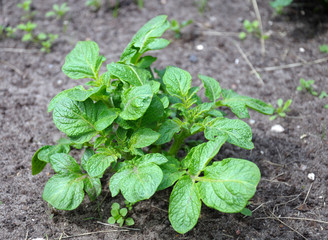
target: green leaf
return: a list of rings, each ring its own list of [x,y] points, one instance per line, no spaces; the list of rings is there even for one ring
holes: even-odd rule
[[[98,115],[107,107],[101,102],[97,102],[95,105],[92,100],[88,98],[85,102],[80,102],[74,101],[68,98],[63,98],[56,106],[53,112],[53,118],[54,122],[58,129],[65,133],[75,141],[78,143],[82,143],[88,141],[93,137],[97,135],[98,132],[95,125],[98,119]]]
[[[204,177],[197,180],[200,181],[197,183],[200,195],[202,200],[206,205],[222,212],[230,213],[234,213],[242,211],[248,201],[255,193],[257,184],[260,180],[260,172],[257,166],[253,163],[249,161],[241,159],[229,158],[219,162],[215,162],[210,166],[205,169]]]
[[[126,208],[121,208],[123,209],[119,209],[121,210],[119,211],[121,216],[124,217],[127,215],[128,211]]]
[[[214,102],[218,99],[220,98],[221,90],[220,84],[213,78],[204,75],[200,75],[200,73],[198,76],[202,81],[204,85],[205,91],[205,95],[209,100]]]
[[[200,215],[201,207],[201,201],[199,195],[198,190],[194,181],[189,176],[185,176],[179,180],[176,184],[173,189],[170,197],[169,210],[169,219],[173,227],[178,233],[183,234],[187,232],[193,228],[196,224]]]
[[[45,149],[47,149],[50,147],[48,146],[44,146],[42,147],[36,151],[32,158],[32,175],[36,175],[41,172],[44,168],[46,166],[47,162],[41,160],[38,156],[39,152]]]
[[[154,43],[154,40],[162,35],[170,26],[169,22],[167,20],[167,16],[161,15],[152,19],[145,24],[134,36],[131,41],[125,49],[122,55],[121,54],[120,62],[129,63],[133,63],[137,61],[138,55],[140,55],[148,50],[152,50],[159,49],[159,47],[165,47],[165,45],[158,43]]]
[[[81,158],[81,165],[84,170],[86,168],[86,164],[92,155],[96,154],[95,153],[91,148],[86,148]]]
[[[191,86],[191,75],[186,71],[176,67],[168,66],[163,77],[163,81],[169,94],[173,96],[175,96],[179,98],[183,98],[186,97]]]
[[[148,146],[154,143],[160,136],[160,134],[154,131],[149,128],[142,128],[133,133],[130,140],[130,147],[137,148],[143,148]]]
[[[162,170],[163,174],[163,178],[161,183],[158,187],[157,191],[165,189],[171,186],[186,173],[186,171],[179,169],[181,168],[180,163],[178,160],[172,157],[167,157],[168,161],[168,162],[165,163],[160,165],[160,167]]]
[[[319,48],[320,52],[324,53],[328,53],[328,45],[326,44],[322,44],[324,45],[320,45]]]
[[[67,153],[67,155],[70,151],[70,145],[68,144],[59,144],[52,146],[48,145],[43,147],[42,149],[38,154],[38,158],[42,161],[46,162],[50,162],[50,158],[53,154],[60,153]]]
[[[88,195],[91,201],[93,201],[100,195],[101,191],[101,183],[99,178],[95,178],[88,176],[88,177],[84,179],[84,189],[85,191]]]
[[[120,63],[116,63],[112,63],[107,65],[107,68],[112,77],[112,78],[116,78],[122,81],[123,82],[128,83],[134,86],[141,86],[147,83],[151,76],[150,72],[146,69],[138,68],[134,66]]]
[[[46,184],[44,188],[43,195],[43,199],[49,203],[55,208],[61,210],[72,210],[76,208],[80,205],[84,198],[84,190],[83,192],[84,185],[82,175],[74,173],[75,174],[60,173],[62,174],[57,174],[50,178]]]
[[[113,210],[119,210],[120,208],[120,207],[119,203],[114,202],[111,207]]]
[[[150,85],[142,85],[144,86],[132,87],[130,88],[123,93],[122,98],[123,109],[119,116],[125,120],[135,120],[140,118],[145,113],[151,102],[152,98],[152,91]]]
[[[61,173],[65,174],[72,173],[77,173],[77,174],[81,173],[81,169],[79,165],[73,157],[67,154],[63,153],[56,153],[50,157],[50,162],[52,166],[52,167],[56,173]]]
[[[164,107],[162,102],[159,98],[158,96],[154,95],[150,104],[150,105],[145,113],[142,118],[142,121],[141,126],[150,126],[158,121],[163,117],[164,113]]]
[[[247,107],[252,109],[263,114],[269,115],[273,114],[275,109],[270,105],[260,100],[256,99],[246,96],[242,96],[238,94],[232,90],[222,89],[222,95],[224,99],[224,100],[220,101],[223,106],[226,106],[231,108],[232,112],[236,114],[238,118],[249,118]]]
[[[82,92],[84,89],[82,85],[78,85],[80,86],[73,87],[75,88],[67,89],[57,94],[51,101],[48,106],[48,112],[51,112],[55,107],[58,103],[62,101],[62,99],[67,98],[69,92],[72,91],[74,90],[72,89],[80,89]]]
[[[240,213],[244,215],[245,216],[252,216],[252,211],[251,210],[247,208],[243,208]]]
[[[131,226],[135,224],[134,220],[130,217],[126,219],[125,218],[125,222],[127,226]]]
[[[91,177],[101,177],[107,168],[116,160],[115,156],[111,155],[108,153],[96,153],[96,154],[90,157],[86,164],[85,169]]]
[[[110,217],[109,219],[108,217],[108,223],[111,224],[115,224],[116,223],[116,219],[114,217]]]
[[[102,64],[106,59],[104,56],[99,55],[99,48],[96,42],[90,41],[82,41],[77,43],[74,49],[67,55],[65,59],[65,63],[62,68],[62,71],[69,77],[73,79],[77,79],[90,78],[97,80],[98,76],[99,70]]]
[[[137,160],[135,165],[128,165],[120,169],[110,180],[110,189],[112,196],[116,196],[120,189],[125,199],[129,202],[137,202],[145,199],[149,199],[156,191],[163,178],[163,174],[160,167],[154,163],[165,163],[167,160],[163,155],[159,154],[148,154]]]
[[[97,120],[94,125],[96,130],[98,131],[102,131],[103,130],[112,124],[114,120],[118,117],[118,114],[120,110],[115,108],[110,108],[112,109],[105,108],[105,109],[100,112],[99,110],[98,113]]]
[[[71,90],[67,92],[67,97],[73,100],[78,101],[84,101],[89,98],[96,96],[101,96],[106,94],[106,86],[102,85],[104,86],[96,87],[94,87],[87,90],[84,89],[83,86],[78,86],[68,90]]]
[[[183,165],[187,168],[188,168],[191,175],[199,176],[197,175],[199,175],[201,171],[203,171],[206,166],[219,151],[221,147],[225,142],[227,140],[227,136],[219,136],[221,137],[217,137],[214,141],[210,141],[199,145],[193,148],[188,154],[183,161]]]
[[[172,120],[170,119],[168,119],[161,125],[158,131],[160,135],[160,136],[155,143],[157,145],[161,145],[163,144],[171,141],[174,135],[180,131],[180,125]]]
[[[192,115],[194,119],[200,117],[202,117],[202,115],[210,111],[214,104],[215,103],[210,103],[207,102],[200,104],[194,108],[193,108],[190,110]]]
[[[207,124],[205,128],[205,136],[208,140],[212,140],[219,136],[227,136],[227,142],[246,149],[253,149],[254,147],[252,140],[252,131],[249,125],[241,120],[237,119],[220,118],[216,118]]]
[[[145,69],[150,67],[152,63],[156,61],[158,59],[155,57],[149,56],[145,56],[141,58],[136,65],[139,68],[143,68]]]

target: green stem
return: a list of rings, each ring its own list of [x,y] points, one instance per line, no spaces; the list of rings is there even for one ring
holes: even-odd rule
[[[175,135],[173,144],[172,145],[169,150],[169,155],[171,155],[176,156],[176,155],[180,149],[182,145],[183,144],[185,139],[190,136],[190,134],[188,130],[184,128],[183,128],[180,134],[176,135]]]

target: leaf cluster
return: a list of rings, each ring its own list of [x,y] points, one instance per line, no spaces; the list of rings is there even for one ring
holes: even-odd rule
[[[180,23],[179,24],[178,20],[172,19],[170,23],[171,24],[170,29],[172,31],[175,33],[175,38],[177,38],[177,39],[181,37],[181,30],[187,26],[191,24],[192,24],[193,21],[191,20],[184,21]]]
[[[244,40],[247,36],[247,34],[251,34],[257,37],[257,38],[264,39],[264,40],[269,38],[269,35],[263,34],[263,36],[259,27],[259,22],[256,20],[252,21],[252,22],[248,20],[244,20],[243,25],[246,32],[240,32],[239,35],[239,39]]]
[[[128,217],[127,218],[128,210],[127,208],[120,208],[120,205],[117,203],[113,203],[111,207],[111,217],[108,218],[108,222],[109,224],[113,224],[118,223],[120,226],[121,228],[125,223],[125,225],[130,226],[134,225],[135,223],[133,219],[134,218]]]
[[[65,3],[61,4],[62,5],[54,4],[53,6],[53,10],[48,12],[47,12],[45,16],[47,17],[51,17],[55,16],[57,19],[61,19],[64,18],[67,13],[70,9],[67,5],[66,1]]]
[[[26,20],[32,20],[36,14],[37,13],[36,11],[32,11],[32,0],[27,0],[25,1],[17,4],[17,7],[22,9],[24,11],[24,15],[21,18],[21,20],[25,21]]]
[[[137,32],[123,52],[119,61],[107,64],[107,71],[100,74],[100,69],[106,58],[99,54],[99,46],[93,41],[78,42],[75,47],[66,57],[62,70],[71,79],[90,79],[88,83],[61,92],[52,99],[47,110],[53,113],[53,120],[58,129],[67,135],[69,139],[61,140],[55,145],[48,145],[41,148],[34,155],[32,161],[32,174],[39,174],[49,162],[56,173],[46,184],[43,194],[43,199],[58,209],[72,210],[82,203],[85,192],[93,201],[101,192],[100,179],[110,171],[114,174],[109,179],[109,188],[113,198],[121,193],[128,203],[135,203],[152,197],[156,192],[173,186],[169,206],[169,218],[174,229],[180,233],[185,233],[193,228],[198,220],[202,203],[221,212],[234,213],[242,211],[255,192],[260,178],[260,171],[254,163],[244,159],[230,158],[212,162],[225,142],[247,149],[253,149],[251,126],[239,119],[249,117],[249,108],[264,114],[272,115],[274,111],[273,107],[258,99],[240,95],[232,90],[221,88],[219,83],[213,78],[203,75],[198,76],[204,85],[207,101],[203,102],[197,94],[200,88],[192,85],[192,76],[186,71],[174,66],[169,66],[162,70],[153,69],[152,65],[156,58],[145,53],[152,50],[161,50],[170,43],[160,36],[171,27],[166,15],[161,15],[152,19]],[[188,138],[196,134],[202,134],[206,140],[199,144],[184,148],[188,143]],[[69,153],[72,147],[84,152],[79,164]],[[229,108],[236,115],[236,119],[228,119],[220,107]],[[189,149],[188,153],[181,149]]]

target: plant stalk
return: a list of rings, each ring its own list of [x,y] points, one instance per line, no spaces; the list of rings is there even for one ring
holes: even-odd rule
[[[176,135],[175,135],[173,144],[172,145],[169,150],[168,154],[174,156],[176,156],[178,152],[183,144],[185,139],[190,136],[190,134],[188,130],[184,128],[183,128],[180,134]]]

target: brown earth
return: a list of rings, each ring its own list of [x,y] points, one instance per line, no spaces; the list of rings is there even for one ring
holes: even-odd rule
[[[90,235],[77,237],[72,239],[314,239],[328,239],[328,209],[327,205],[328,161],[328,109],[322,108],[328,101],[296,90],[300,78],[315,79],[315,89],[328,91],[328,61],[317,64],[260,72],[263,84],[250,72],[250,68],[236,47],[234,40],[245,53],[255,68],[283,65],[299,62],[304,63],[328,56],[318,50],[318,46],[328,42],[328,15],[318,11],[311,11],[299,1],[290,8],[285,15],[275,16],[267,1],[258,1],[264,29],[272,34],[265,42],[266,53],[263,58],[259,38],[248,36],[244,42],[233,36],[215,36],[204,33],[209,31],[228,32],[238,32],[242,30],[242,19],[256,19],[251,1],[209,1],[205,13],[201,16],[193,1],[154,0],[145,2],[145,6],[141,11],[133,1],[121,1],[118,18],[113,18],[111,11],[104,7],[94,13],[84,5],[84,1],[67,1],[70,8],[67,33],[63,33],[60,21],[45,18],[44,14],[50,10],[56,0],[33,0],[33,6],[38,12],[35,19],[42,31],[60,34],[50,54],[41,54],[35,46],[20,42],[19,35],[14,39],[4,39],[0,41],[0,118],[1,122],[0,141],[0,202],[0,239],[28,239],[41,238],[58,239],[90,232],[99,232]],[[263,177],[249,206],[253,213],[253,217],[245,217],[240,214],[224,214],[203,206],[201,216],[196,227],[185,235],[178,235],[170,225],[167,212],[170,190],[159,192],[152,199],[136,204],[132,212],[138,231],[123,232],[117,228],[101,225],[98,221],[106,222],[110,214],[110,206],[115,201],[123,203],[123,197],[111,198],[106,185],[98,201],[90,203],[86,200],[78,209],[68,212],[51,210],[42,197],[42,191],[46,182],[53,173],[48,166],[40,175],[31,176],[31,157],[40,146],[54,143],[61,135],[52,122],[51,114],[47,114],[47,104],[60,91],[79,84],[69,79],[60,71],[65,57],[79,40],[91,39],[97,42],[108,63],[118,60],[121,53],[136,31],[149,19],[160,14],[165,14],[180,21],[192,19],[195,23],[183,30],[183,38],[176,40],[171,32],[165,35],[173,40],[168,48],[155,54],[158,58],[156,68],[174,65],[189,71],[194,78],[193,85],[200,85],[197,74],[201,73],[216,78],[223,88],[234,88],[238,93],[262,99],[275,105],[278,98],[293,100],[288,117],[270,121],[268,117],[251,111],[255,150],[248,151],[226,144],[216,158],[233,157],[249,159],[259,166]],[[13,26],[19,23],[21,12],[16,6],[19,1],[0,1],[1,15],[0,24]],[[280,124],[286,130],[282,133],[275,133],[270,130],[274,124]],[[315,181],[308,179],[309,173],[315,173]],[[200,44],[205,48],[200,51],[195,47]],[[98,231],[112,231],[107,233]]]

